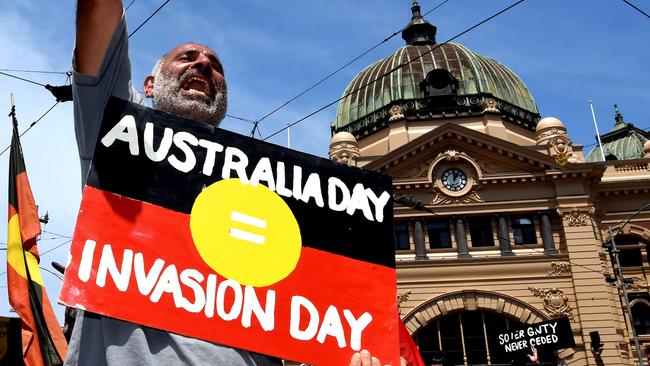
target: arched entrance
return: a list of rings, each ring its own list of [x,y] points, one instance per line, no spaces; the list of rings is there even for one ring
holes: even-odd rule
[[[545,314],[531,306],[513,297],[489,291],[459,291],[434,298],[412,310],[404,319],[415,340],[426,363],[436,351],[443,351],[449,365],[500,365],[523,364],[528,361],[525,354],[516,355],[508,354],[500,347],[496,338],[499,333],[549,319]],[[541,365],[557,365],[558,359],[552,352],[539,351]]]

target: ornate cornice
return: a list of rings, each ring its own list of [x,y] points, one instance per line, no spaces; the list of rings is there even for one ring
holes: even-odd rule
[[[415,99],[398,100],[358,119],[353,121],[346,125],[341,127],[332,126],[332,132],[335,133],[344,131],[353,134],[357,139],[361,139],[368,135],[387,127],[390,122],[404,118],[408,120],[443,119],[459,117],[478,116],[487,112],[498,113],[506,120],[533,132],[539,119],[539,114],[528,111],[486,93],[479,94],[452,96],[437,96]],[[402,109],[397,111],[396,107]]]
[[[569,300],[562,290],[555,288],[547,289],[531,287],[527,287],[533,295],[542,299],[544,304],[544,308],[549,315],[553,318],[563,317],[566,316],[573,320],[572,308],[569,304]]]
[[[557,209],[557,212],[562,219],[567,222],[568,226],[584,226],[589,224],[593,218],[596,209],[592,206],[586,206],[584,207],[560,208]]]

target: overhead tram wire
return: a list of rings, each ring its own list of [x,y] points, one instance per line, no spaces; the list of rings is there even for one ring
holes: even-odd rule
[[[72,240],[70,239],[71,240],[66,240],[66,241],[44,252],[39,254],[39,258],[41,258],[45,255],[65,245],[69,244]],[[1,271],[0,276],[7,274],[6,273],[8,272],[6,270],[2,272]]]
[[[133,0],[126,6],[125,11],[125,12],[128,11],[128,10],[133,4],[136,0]]]
[[[625,3],[636,10],[643,15],[648,18],[650,18],[650,15],[639,8],[627,0],[621,0]]]
[[[434,51],[440,47],[451,42],[491,20],[497,17],[525,1],[526,0],[519,0],[487,18],[479,22],[467,29],[459,33],[442,43],[436,44],[429,50],[420,54],[419,56],[414,58],[391,69],[374,79],[363,84],[358,87],[333,101],[301,118],[274,132],[261,140],[265,141],[274,136],[317,114],[358,91],[384,78],[392,73]]]
[[[363,53],[349,61],[342,66],[335,70],[307,88],[288,100],[277,107],[273,110],[257,120],[259,124],[261,122],[273,114],[319,85],[327,80],[336,74],[361,58],[374,50],[394,37],[404,30],[408,25],[393,33],[382,41],[365,51]],[[436,10],[449,1],[450,0],[445,0],[439,4],[424,14],[423,13],[423,17],[427,15]]]
[[[57,101],[44,113],[35,121],[31,123],[29,127],[18,136],[21,137],[37,124],[40,121],[51,111],[61,102]],[[0,151],[0,156],[2,156],[11,146],[12,145],[8,145],[1,153]]]
[[[27,73],[48,74],[52,74],[67,75],[68,72],[60,71],[52,71],[38,70],[18,69],[0,69],[0,72],[16,72]]]
[[[167,0],[161,5],[147,18],[132,32],[129,34],[128,38],[130,38],[139,30],[152,18],[166,5],[172,0]]]
[[[45,84],[40,83],[35,81],[24,78],[14,75],[1,71],[0,70],[0,74],[23,81],[40,86],[45,87]]]

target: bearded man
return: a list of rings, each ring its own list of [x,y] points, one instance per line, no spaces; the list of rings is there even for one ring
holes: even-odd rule
[[[131,83],[131,68],[128,53],[128,39],[121,0],[77,0],[77,25],[76,42],[73,63],[73,85],[75,130],[81,162],[82,182],[86,179],[105,106],[111,96],[142,103],[142,98]],[[66,365],[156,365],[280,365],[279,360],[253,353],[182,336],[115,319],[80,311],[72,333]],[[154,108],[203,123],[218,125],[226,114],[227,92],[222,65],[215,52],[201,44],[187,43],[178,46],[162,57],[156,64],[151,75],[145,79],[143,87],[145,96],[153,99]]]
[[[82,185],[86,178],[99,132],[100,124],[108,99],[112,96],[142,104],[143,99],[132,85],[130,60],[128,54],[128,37],[121,0],[77,0],[76,41],[73,62],[73,90],[75,130],[81,163]],[[277,359],[167,332],[79,310],[71,338],[65,365],[121,366],[130,365],[146,366],[185,365],[218,365],[249,366],[282,365]],[[153,99],[153,108],[198,122],[217,126],[226,115],[227,91],[222,64],[214,51],[202,44],[186,43],[176,47],[160,58],[143,84],[144,96]],[[354,355],[349,363],[353,366],[379,366],[379,360],[364,351]]]

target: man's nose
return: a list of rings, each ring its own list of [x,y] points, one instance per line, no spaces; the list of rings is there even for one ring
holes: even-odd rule
[[[200,53],[194,61],[194,63],[193,67],[200,71],[205,75],[210,75],[212,67],[212,62],[209,57],[205,54],[204,53]]]

